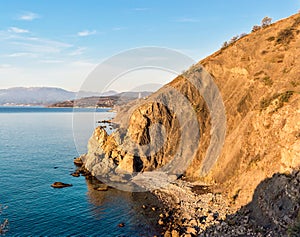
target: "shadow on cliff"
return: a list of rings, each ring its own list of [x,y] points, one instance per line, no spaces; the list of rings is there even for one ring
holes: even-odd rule
[[[271,178],[264,179],[256,188],[251,202],[248,204],[240,208],[236,213],[227,216],[225,220],[227,228],[234,229],[241,228],[242,225],[256,233],[260,233],[264,236],[300,236],[300,208],[299,210],[300,202],[300,170],[295,170],[290,174],[275,173]],[[210,227],[204,232],[211,233],[216,229],[222,229],[225,225],[219,224]]]

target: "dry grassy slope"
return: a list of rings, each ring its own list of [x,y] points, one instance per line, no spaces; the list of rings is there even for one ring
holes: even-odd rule
[[[223,150],[216,164],[205,179],[209,181],[213,181],[220,185],[221,189],[227,191],[230,196],[236,198],[237,205],[244,204],[251,200],[255,187],[264,179],[277,172],[288,172],[299,167],[300,162],[300,59],[300,13],[271,25],[266,28],[250,34],[244,37],[228,47],[219,51],[198,63],[213,75],[222,95],[226,109],[227,123],[227,133]]]

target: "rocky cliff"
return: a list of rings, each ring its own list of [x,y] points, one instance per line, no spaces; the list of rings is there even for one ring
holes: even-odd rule
[[[122,181],[122,178],[135,172],[143,172],[158,170],[177,176],[184,174],[188,180],[205,182],[218,192],[226,194],[233,206],[239,207],[250,202],[258,185],[276,173],[289,174],[299,169],[300,161],[300,15],[296,14],[243,37],[193,66],[191,68],[145,100],[131,103],[121,108],[115,120],[121,127],[109,136],[103,128],[97,128],[89,142],[89,153],[83,157],[86,166],[95,176],[100,174],[106,177],[110,172],[110,179]],[[217,101],[222,98],[223,104],[208,102],[207,95],[200,93],[204,83],[214,93],[213,86],[204,82],[209,77],[213,80],[221,96],[211,93],[210,101]],[[221,111],[224,106],[226,117],[216,116],[215,111]],[[209,150],[212,142],[223,146],[214,146],[215,150]],[[121,179],[114,176],[122,173]],[[224,124],[227,130],[221,130]],[[221,126],[215,122],[220,120]],[[298,206],[293,212],[298,212]],[[179,99],[183,95],[185,99]]]

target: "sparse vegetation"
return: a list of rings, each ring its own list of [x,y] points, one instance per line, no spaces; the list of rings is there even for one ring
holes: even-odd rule
[[[290,98],[294,93],[293,91],[286,91],[286,92],[281,94],[279,100],[281,103],[288,102]]]
[[[239,38],[242,38],[248,35],[247,33],[244,33],[240,34]]]
[[[272,18],[271,18],[267,16],[263,18],[261,22],[261,27],[264,28],[270,25],[272,21]]]
[[[263,55],[268,53],[268,51],[266,50],[264,50],[260,53]]]
[[[234,43],[240,39],[248,35],[245,33],[241,33],[243,34],[237,35],[233,37],[228,41],[226,41],[223,43],[221,48],[223,49]]]
[[[261,26],[255,25],[252,27],[252,32],[255,32],[261,29]]]
[[[276,44],[289,44],[292,39],[294,38],[293,29],[294,28],[290,27],[280,31],[277,36],[276,40]]]
[[[264,71],[260,71],[256,73],[253,75],[256,77],[264,73]]]
[[[276,104],[276,108],[273,110],[276,111],[280,108],[283,107],[284,103],[288,102],[290,98],[294,93],[294,91],[285,91],[287,92],[279,93],[275,93],[274,95],[269,98],[263,98],[260,103],[260,109],[263,110],[269,107],[273,101],[277,100],[275,104]]]
[[[247,110],[247,106],[248,108],[247,102],[251,100],[251,97],[249,93],[248,93],[244,96],[243,96],[239,103],[237,105],[237,111],[240,113],[244,113],[244,115]]]
[[[295,27],[299,25],[300,23],[300,17],[296,18],[294,23],[292,27]]]
[[[300,82],[295,81],[291,81],[290,84],[294,87],[298,87],[296,86],[300,85]]]
[[[271,37],[267,38],[267,41],[274,41],[275,39],[275,37],[273,36],[269,36]]]
[[[273,85],[273,81],[264,71],[260,71],[254,74],[254,80],[258,80],[265,84],[267,86],[271,86]]]
[[[229,44],[231,44],[235,42],[239,39],[239,36],[237,35],[233,37],[232,37],[230,41],[229,40]]]
[[[261,22],[261,23],[260,27],[259,25],[254,25],[252,28],[252,32],[255,32],[263,28],[265,28],[269,26],[272,22],[272,18],[271,18],[267,16],[263,18]]]
[[[273,81],[272,80],[269,76],[266,76],[262,78],[262,82],[267,86],[272,86],[273,85]]]
[[[229,45],[227,41],[225,41],[222,45],[221,49],[222,48],[223,49],[227,47],[229,46],[227,45]]]

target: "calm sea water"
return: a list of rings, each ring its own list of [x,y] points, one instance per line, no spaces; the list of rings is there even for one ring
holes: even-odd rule
[[[0,217],[0,221],[4,218],[9,218],[9,230],[5,236],[152,236],[159,233],[156,224],[156,220],[151,212],[151,208],[145,211],[141,206],[146,202],[152,202],[151,195],[143,193],[130,193],[112,189],[106,192],[95,191],[90,182],[83,177],[76,178],[69,175],[75,168],[72,162],[74,157],[79,156],[74,144],[72,126],[72,109],[62,108],[16,108],[0,107],[0,159],[1,165],[0,188],[0,203],[8,207]],[[60,181],[73,184],[72,188],[54,189],[49,186],[56,181]],[[98,111],[97,115],[99,119],[109,119],[113,114],[103,109]],[[81,142],[86,144],[91,131],[86,131]],[[117,226],[119,222],[124,222],[125,226],[121,228]],[[89,112],[84,109],[83,114]]]

